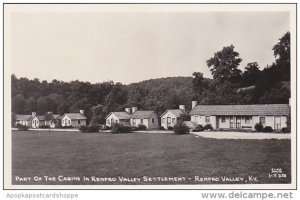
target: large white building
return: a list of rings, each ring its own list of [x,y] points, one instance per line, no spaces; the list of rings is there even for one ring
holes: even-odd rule
[[[191,121],[203,126],[207,124],[211,124],[214,129],[251,129],[253,130],[256,124],[261,123],[264,127],[269,126],[276,130],[280,130],[285,127],[287,127],[287,119],[289,115],[290,111],[290,106],[287,104],[265,104],[243,105],[197,105],[197,101],[192,101],[192,109],[190,113]]]

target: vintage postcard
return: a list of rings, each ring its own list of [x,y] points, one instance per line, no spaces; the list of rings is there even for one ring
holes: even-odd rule
[[[4,189],[296,189],[296,4],[4,4],[4,172]]]

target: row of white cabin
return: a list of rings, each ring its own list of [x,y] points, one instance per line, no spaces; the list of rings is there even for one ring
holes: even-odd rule
[[[279,130],[287,126],[287,120],[290,112],[290,108],[289,104],[265,104],[243,105],[197,105],[197,101],[192,101],[192,110],[188,113],[191,117],[191,121],[185,122],[190,128],[194,128],[198,125],[202,125],[211,124],[214,129],[253,129],[257,123],[261,123],[264,126],[270,126],[275,130]],[[80,113],[66,113],[62,116],[58,115],[51,115],[54,117],[50,120],[46,120],[46,115],[38,115],[34,112],[30,115],[16,115],[14,125],[21,124],[31,128],[38,128],[44,125],[49,125],[52,129],[57,125],[54,121],[60,121],[62,127],[78,127],[87,125],[87,119],[84,114],[84,110],[80,110]],[[157,129],[159,126],[159,122],[158,117],[154,111],[149,111],[137,110],[137,106],[130,108],[126,108],[124,112],[111,112],[106,118],[106,126],[109,127],[116,123],[137,127],[141,124],[145,125],[147,129]],[[167,109],[160,117],[160,125],[166,129],[175,125],[180,115],[187,113],[184,105],[180,105],[178,109]]]
[[[63,116],[59,115],[52,115],[52,118],[47,120],[45,115],[36,115],[36,112],[32,112],[32,115],[21,115],[17,114],[15,117],[14,125],[21,124],[30,128],[39,128],[43,126],[48,126],[51,128],[56,128],[57,124],[57,122],[61,123],[62,128],[63,127],[77,127],[84,126],[87,124],[86,120],[87,120],[86,116],[84,114],[84,110],[80,110],[80,112],[78,113],[65,113]]]
[[[264,104],[242,105],[197,105],[197,101],[192,101],[192,109],[189,113],[192,121],[185,122],[190,128],[194,128],[198,125],[203,125],[210,124],[215,129],[250,129],[254,130],[257,123],[260,123],[264,126],[269,126],[276,130],[280,130],[285,127],[287,127],[287,122],[290,111],[290,107],[289,104]],[[106,126],[110,127],[115,123],[119,123],[136,127],[141,124],[145,125],[149,129],[157,129],[159,125],[158,118],[154,111],[138,111],[136,107],[132,107],[132,109],[126,107],[125,112],[111,112],[106,118]],[[160,116],[161,126],[167,129],[170,127],[174,127],[180,115],[187,113],[184,105],[180,105],[178,109],[168,109]]]

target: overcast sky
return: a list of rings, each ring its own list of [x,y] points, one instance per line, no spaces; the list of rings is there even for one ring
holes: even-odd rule
[[[203,72],[205,77],[212,77],[206,62],[217,51],[228,45],[233,44],[243,60],[239,69],[244,68],[247,63],[257,61],[261,69],[274,61],[272,48],[289,29],[289,13],[285,12],[217,12],[176,12],[172,13],[156,12],[145,13],[137,12],[113,13],[93,12],[61,13],[13,13],[12,18],[11,53],[12,63],[12,72],[18,77],[37,78],[50,81],[54,79],[67,81],[74,80],[88,81],[93,83],[111,80],[126,84],[154,78],[178,76],[192,76],[193,71]]]

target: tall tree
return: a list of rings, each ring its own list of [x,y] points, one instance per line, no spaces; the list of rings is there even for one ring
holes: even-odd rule
[[[25,99],[23,94],[17,94],[16,96],[12,98],[12,112],[15,112],[17,114],[24,114]]]
[[[276,59],[276,60],[275,64],[278,69],[282,75],[282,79],[286,81],[290,81],[290,32],[288,32],[281,38],[280,38],[278,43],[273,47],[274,55]]]
[[[239,53],[235,51],[234,52],[234,47],[235,46],[232,45],[225,47],[220,51],[216,52],[213,57],[208,60],[207,59],[207,64],[211,71],[214,79],[221,81],[227,80],[232,82],[236,82],[240,78],[241,72],[242,71],[238,69],[238,67],[242,60],[243,59],[239,58]]]
[[[242,76],[242,86],[248,86],[255,85],[255,84],[260,72],[259,67],[257,63],[258,62],[251,62],[253,63],[248,63]]]
[[[37,102],[34,97],[29,97],[26,101],[24,109],[24,112],[27,113],[36,112],[37,108]]]

